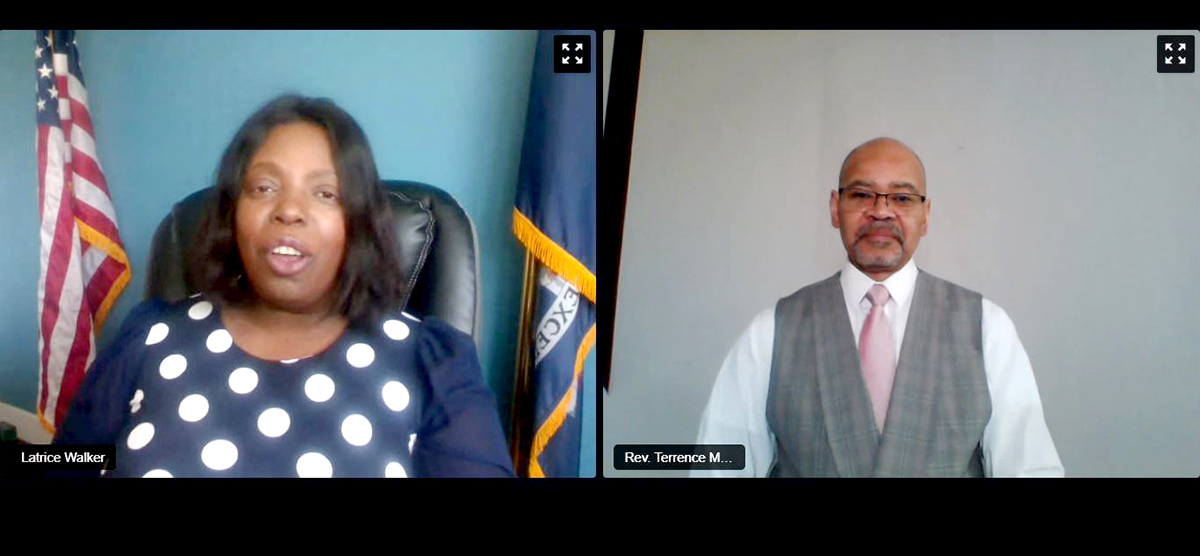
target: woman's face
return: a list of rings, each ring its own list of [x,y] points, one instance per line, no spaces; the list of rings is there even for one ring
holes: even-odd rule
[[[271,305],[297,312],[312,312],[330,309],[344,255],[346,228],[339,183],[330,142],[324,129],[306,121],[276,126],[251,158],[237,203],[235,220],[238,248],[249,281],[259,299]]]

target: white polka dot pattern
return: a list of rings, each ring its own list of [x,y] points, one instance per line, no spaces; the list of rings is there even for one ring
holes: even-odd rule
[[[243,367],[237,369],[230,374],[228,381],[230,387],[235,393],[242,394],[247,394],[255,389],[259,380],[256,372],[249,368]]]
[[[363,368],[368,366],[374,361],[374,351],[369,345],[362,343],[357,343],[349,347],[346,353],[347,361],[353,366],[357,368]]]
[[[207,301],[200,301],[190,307],[188,311],[188,316],[194,320],[201,320],[207,317],[212,313],[213,305]]]
[[[389,462],[385,469],[385,478],[408,478],[405,470],[401,464],[397,462]]]
[[[155,346],[150,365],[157,361],[158,375],[172,383],[147,383],[146,389],[137,389],[129,400],[130,414],[138,414],[126,439],[131,455],[130,466],[144,477],[171,478],[184,467],[192,468],[197,462],[213,472],[244,473],[261,463],[240,460],[251,457],[255,443],[304,441],[304,430],[291,431],[291,420],[305,424],[313,412],[335,412],[323,418],[342,416],[339,431],[346,445],[334,438],[313,438],[306,451],[278,453],[272,459],[285,466],[291,461],[299,477],[333,477],[335,460],[341,473],[407,478],[410,462],[400,459],[400,454],[383,455],[407,443],[409,455],[414,453],[417,433],[393,436],[389,425],[380,430],[380,443],[374,443],[374,425],[390,423],[415,403],[403,375],[393,375],[390,352],[376,352],[376,345],[403,347],[402,342],[413,339],[419,319],[408,313],[376,321],[380,327],[352,340],[350,335],[339,341],[339,347],[322,354],[316,369],[307,364],[287,370],[259,361],[267,370],[238,365],[255,364],[237,349],[229,331],[215,317],[218,308],[201,296],[185,303],[188,319],[152,321],[143,339],[146,346]],[[164,443],[183,431],[211,435],[175,454],[189,461],[175,463],[161,454],[175,450]],[[230,423],[238,433],[209,430],[216,418],[239,405],[238,413],[251,423]],[[174,345],[191,337],[204,338],[206,350],[184,351]],[[296,399],[294,370],[303,372],[305,401]],[[221,373],[225,373],[229,389],[243,398],[220,392]],[[363,391],[382,397],[372,402],[356,394]],[[255,424],[262,437],[242,427]],[[279,361],[291,365],[305,357]],[[391,413],[378,406],[380,399]],[[404,357],[394,363],[404,366]],[[290,374],[285,383],[275,383]],[[148,403],[147,391],[155,397]],[[374,366],[378,356],[382,366]],[[161,393],[153,388],[169,388]]]
[[[127,440],[127,446],[132,450],[139,450],[147,445],[153,438],[155,430],[154,426],[148,422],[143,422],[132,429]]]
[[[408,405],[410,400],[409,391],[402,383],[395,381],[390,381],[383,386],[382,393],[383,399],[388,408],[397,412],[404,410]]]
[[[166,338],[169,332],[169,326],[160,322],[152,326],[145,341],[145,345],[154,345]]]
[[[283,435],[290,428],[290,418],[286,411],[280,408],[270,408],[261,413],[258,420],[258,427],[261,433],[268,437],[275,438]]]
[[[409,336],[410,330],[406,324],[399,320],[389,319],[383,325],[383,330],[392,340],[403,340]]]
[[[218,471],[226,470],[233,466],[236,462],[238,457],[238,451],[235,445],[227,440],[219,439],[208,443],[202,450],[201,458],[203,463],[211,469]]]
[[[306,381],[305,386],[305,392],[309,399],[317,403],[328,401],[333,395],[335,391],[334,381],[324,374],[315,374]]]
[[[164,379],[173,380],[183,374],[187,367],[187,361],[183,355],[179,354],[172,354],[163,359],[159,367],[159,373]]]
[[[341,427],[341,431],[346,441],[355,446],[364,446],[370,442],[372,435],[372,428],[370,423],[363,415],[355,414],[344,419]]]
[[[296,466],[298,476],[304,478],[327,478],[332,477],[333,470],[330,462],[324,455],[314,452],[310,452],[305,454],[298,459]]]
[[[228,331],[224,329],[218,329],[211,333],[207,338],[206,345],[209,350],[214,353],[222,353],[228,350],[233,344],[232,338]]]
[[[207,415],[209,408],[209,404],[206,398],[199,394],[193,394],[184,398],[181,402],[178,409],[179,415],[183,420],[190,422],[196,422],[202,419]]]

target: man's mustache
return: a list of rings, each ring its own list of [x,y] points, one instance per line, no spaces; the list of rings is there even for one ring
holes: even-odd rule
[[[867,225],[859,229],[856,235],[855,241],[858,241],[869,235],[877,234],[882,232],[890,235],[898,241],[903,243],[903,233],[900,227],[893,222],[885,221],[879,221]]]

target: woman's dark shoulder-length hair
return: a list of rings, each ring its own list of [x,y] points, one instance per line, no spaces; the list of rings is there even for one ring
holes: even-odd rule
[[[332,146],[346,224],[346,242],[343,262],[335,285],[337,305],[340,313],[356,324],[369,324],[379,320],[385,311],[400,308],[404,287],[400,276],[389,200],[379,178],[368,140],[357,122],[345,111],[328,99],[286,95],[271,101],[258,110],[242,125],[224,152],[217,172],[214,197],[201,218],[190,270],[193,281],[198,290],[218,300],[236,303],[253,299],[254,293],[246,277],[237,244],[235,225],[235,211],[250,160],[276,126],[296,122],[308,122],[325,129]]]

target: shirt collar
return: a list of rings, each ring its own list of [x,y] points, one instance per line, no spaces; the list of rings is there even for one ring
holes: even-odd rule
[[[882,282],[877,282],[865,274],[847,260],[841,272],[840,280],[847,305],[857,307],[872,286],[877,283],[882,283],[899,306],[904,306],[912,296],[918,274],[914,259],[910,259],[900,270],[894,273]]]

